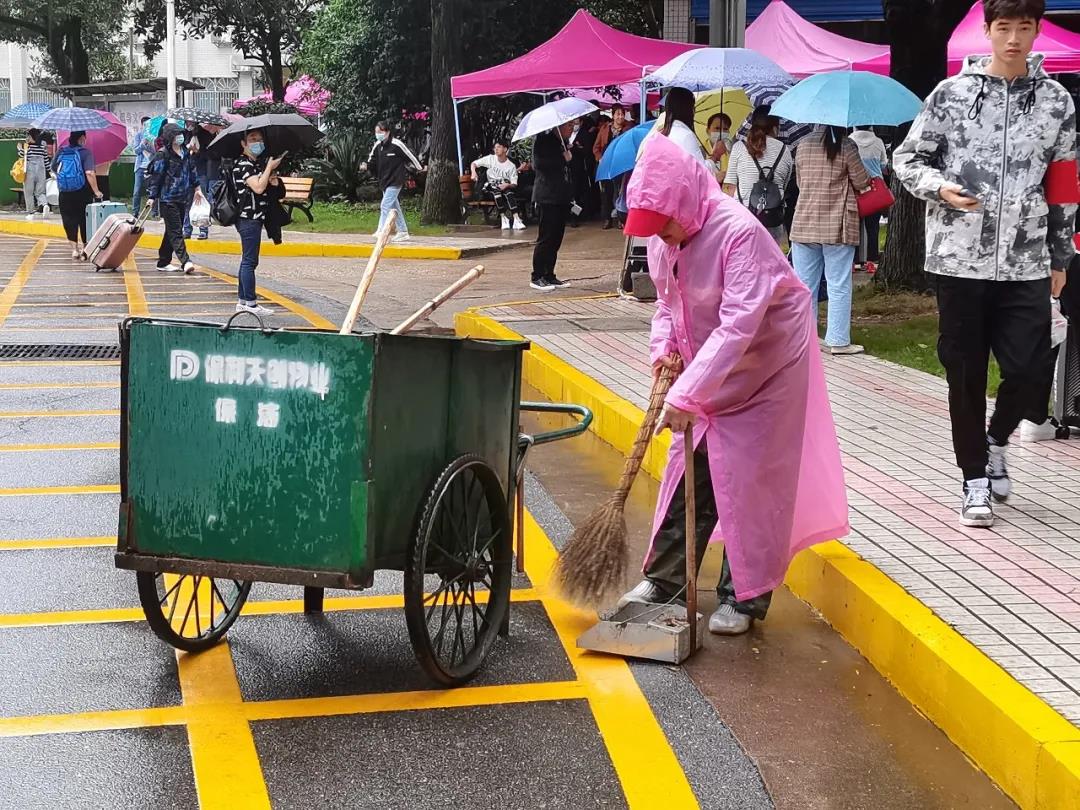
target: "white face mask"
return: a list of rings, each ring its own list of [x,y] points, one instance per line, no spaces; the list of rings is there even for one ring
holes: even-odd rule
[[[715,146],[721,139],[722,133],[720,132],[709,132],[709,141],[711,145]]]

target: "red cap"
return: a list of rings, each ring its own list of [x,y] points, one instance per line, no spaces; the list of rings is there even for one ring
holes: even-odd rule
[[[624,234],[628,236],[645,237],[654,236],[662,230],[670,219],[668,215],[642,208],[634,208],[629,211],[626,224],[624,228]]]

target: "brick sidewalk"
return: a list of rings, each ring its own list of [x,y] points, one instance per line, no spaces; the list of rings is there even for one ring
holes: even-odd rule
[[[1080,460],[1080,440],[1012,446],[1010,460],[1015,489],[1009,505],[996,507],[997,522],[993,530],[965,529],[958,524],[959,484],[951,447],[945,380],[866,356],[835,358],[823,357],[836,424],[843,452],[853,532],[844,542],[922,602],[979,649],[1074,724],[1080,724]],[[615,298],[552,301],[490,308],[481,312],[525,336],[644,410],[649,390],[648,326],[653,306]]]

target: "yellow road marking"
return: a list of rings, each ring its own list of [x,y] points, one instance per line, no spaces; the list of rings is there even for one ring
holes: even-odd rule
[[[111,442],[102,443],[42,444],[22,444],[0,445],[0,453],[17,452],[73,451],[119,450],[119,443]]]
[[[698,803],[684,772],[665,735],[625,660],[619,657],[588,653],[576,647],[576,639],[596,621],[596,615],[580,611],[558,598],[550,584],[550,574],[557,558],[556,550],[529,511],[525,513],[526,569],[533,586],[543,595],[544,607],[585,690],[589,705],[624,791],[630,808],[697,808]]]
[[[316,328],[325,329],[338,329],[337,325],[324,318],[308,308],[265,288],[257,286],[256,291],[257,295],[281,306],[293,313],[303,318]],[[200,266],[199,270],[209,276],[228,283],[236,283],[235,278],[221,272]]]
[[[333,697],[321,697],[250,702],[243,704],[244,715],[249,720],[266,720],[315,717],[349,714],[361,714],[455,708],[583,699],[586,695],[585,685],[576,681],[562,681],[473,687],[467,686],[444,690],[422,690]]]
[[[120,490],[119,484],[103,485],[58,486],[48,487],[10,488],[0,488],[0,496],[26,496],[49,495],[76,495],[99,494],[119,494]]]
[[[6,383],[0,384],[0,390],[46,390],[69,389],[104,389],[119,388],[120,382],[101,382],[90,382],[58,383],[54,382],[42,383]]]
[[[107,546],[115,545],[117,541],[116,536],[97,536],[91,537],[40,538],[36,539],[0,540],[0,550],[27,550],[57,548],[73,548]]]
[[[120,410],[58,410],[56,411],[0,411],[0,419],[53,418],[98,417],[120,416]]]
[[[2,326],[16,301],[29,279],[31,273],[44,251],[47,243],[45,240],[38,240],[21,262],[8,283],[0,294],[0,326]]]
[[[123,275],[130,316],[145,316],[149,314],[145,293],[133,254],[129,255],[122,264]]]
[[[0,737],[12,737],[150,727],[181,725],[187,720],[187,711],[180,706],[154,708],[17,717],[0,717]]]

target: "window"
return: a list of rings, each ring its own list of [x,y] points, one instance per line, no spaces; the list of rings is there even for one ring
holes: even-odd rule
[[[6,78],[0,78],[0,114],[7,112],[11,106],[11,88],[10,79]]]
[[[223,108],[231,109],[232,105],[239,97],[239,78],[235,77],[194,77],[193,81],[197,84],[202,85],[205,89],[192,92],[194,107],[217,113]]]

